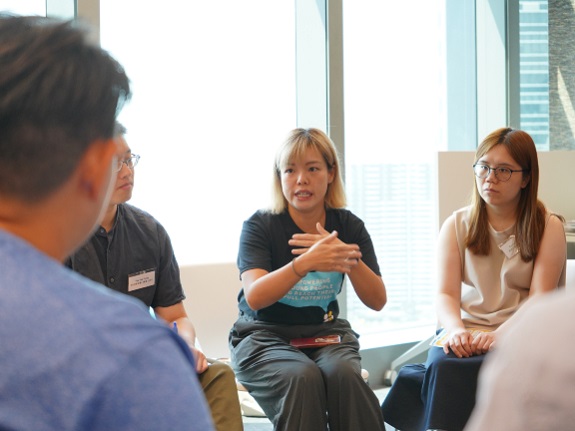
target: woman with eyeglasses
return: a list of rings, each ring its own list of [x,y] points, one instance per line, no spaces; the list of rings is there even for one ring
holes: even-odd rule
[[[411,364],[403,367],[381,408],[387,422],[404,431],[433,429],[456,431],[463,429],[474,407],[477,376],[486,354],[497,346],[498,335],[525,302],[565,284],[566,242],[562,217],[552,214],[538,198],[539,169],[536,148],[531,136],[523,131],[503,127],[488,135],[477,149],[473,166],[475,181],[470,205],[454,212],[444,223],[440,231],[438,245],[439,269],[437,311],[440,329],[431,347],[425,364]]]

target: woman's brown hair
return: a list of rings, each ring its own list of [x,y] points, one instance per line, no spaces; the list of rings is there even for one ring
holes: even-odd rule
[[[487,136],[476,150],[475,163],[496,145],[503,145],[515,161],[521,166],[523,178],[528,178],[527,184],[521,191],[517,211],[517,218],[515,230],[515,241],[520,253],[522,260],[526,262],[535,259],[538,252],[545,227],[546,208],[538,198],[539,170],[537,151],[534,143],[530,135],[523,131],[510,128],[502,128],[496,130]],[[474,253],[480,255],[488,255],[490,251],[490,241],[486,205],[474,184],[471,202],[471,210],[469,228],[466,240],[466,246]]]

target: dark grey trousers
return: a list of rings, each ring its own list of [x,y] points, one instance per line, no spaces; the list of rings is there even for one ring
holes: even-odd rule
[[[377,397],[361,376],[361,361],[357,337],[346,320],[337,319],[333,322],[313,326],[297,325],[279,325],[239,320],[232,329],[230,336],[231,359],[237,378],[257,401],[273,424],[276,431],[326,431],[329,422],[329,431],[385,431],[384,424]],[[325,335],[340,334],[342,343],[315,349],[298,349],[289,344],[289,339]]]

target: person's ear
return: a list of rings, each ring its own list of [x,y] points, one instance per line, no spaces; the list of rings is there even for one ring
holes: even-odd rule
[[[102,193],[106,193],[113,176],[112,167],[118,156],[118,147],[114,139],[98,140],[93,142],[87,149],[82,157],[78,166],[79,182],[82,192],[88,196],[91,200],[98,199]]]
[[[330,184],[334,181],[335,177],[335,163],[333,167],[328,169],[328,184]]]
[[[523,189],[528,185],[531,179],[531,175],[530,173],[526,175],[525,175],[522,180],[521,187]]]

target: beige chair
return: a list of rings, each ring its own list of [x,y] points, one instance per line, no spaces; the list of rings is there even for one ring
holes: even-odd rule
[[[566,282],[565,286],[568,293],[575,293],[575,259],[567,259],[566,276]]]

